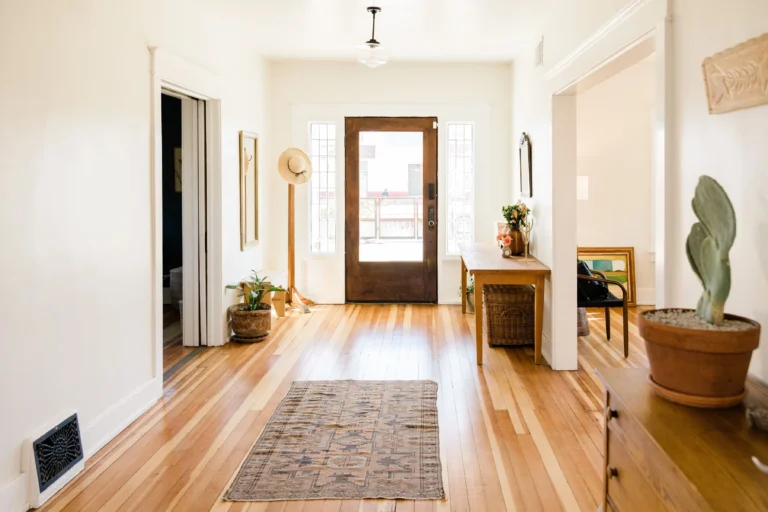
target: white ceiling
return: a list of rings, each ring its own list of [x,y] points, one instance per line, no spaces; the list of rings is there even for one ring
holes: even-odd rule
[[[356,46],[370,39],[371,17],[365,8],[372,4],[383,8],[377,19],[376,39],[391,49],[391,60],[506,61],[523,52],[534,51],[533,47],[528,48],[538,35],[540,17],[551,0],[381,0],[374,2],[363,0],[210,0],[252,20],[254,44],[263,55],[277,59],[354,59]]]

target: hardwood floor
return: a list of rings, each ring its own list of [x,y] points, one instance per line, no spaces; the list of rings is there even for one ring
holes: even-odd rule
[[[164,306],[163,355],[163,372],[168,376],[169,370],[173,370],[175,366],[197,351],[196,347],[185,347],[183,343],[182,328],[179,313],[169,305]]]
[[[602,493],[603,392],[592,370],[597,366],[646,366],[645,350],[634,323],[639,309],[630,311],[630,358],[622,358],[621,315],[612,315],[613,340],[606,344],[602,310],[589,313],[592,335],[579,339],[579,371],[555,372],[543,365],[533,365],[533,348],[487,349],[484,367],[475,365],[473,315],[462,315],[459,306],[349,305],[345,306],[319,306],[306,316],[291,311],[285,318],[273,320],[273,335],[264,343],[253,345],[230,345],[201,352],[166,381],[164,396],[158,403],[88,461],[86,470],[42,509],[47,512],[80,511],[295,511],[492,511],[511,510],[548,511],[596,510]],[[447,497],[444,501],[338,500],[232,503],[219,499],[292,381],[314,379],[433,379],[439,383],[439,413],[442,468]]]

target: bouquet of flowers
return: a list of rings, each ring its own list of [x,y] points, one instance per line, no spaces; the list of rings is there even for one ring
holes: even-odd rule
[[[502,246],[507,246],[511,245],[512,241],[512,239],[510,235],[506,233],[501,233],[497,235],[496,239],[501,245]]]
[[[510,229],[516,231],[520,231],[520,226],[526,226],[526,218],[530,211],[530,210],[522,201],[518,200],[516,204],[502,207],[502,213],[508,224]]]

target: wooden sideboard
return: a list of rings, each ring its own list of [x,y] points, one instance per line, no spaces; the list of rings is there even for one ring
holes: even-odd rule
[[[745,415],[745,405],[723,410],[703,410],[674,404],[657,396],[648,385],[648,369],[622,368],[601,368],[596,371],[606,389],[605,468],[605,497],[601,510],[626,512],[679,511],[768,511],[768,475],[761,473],[750,459],[755,456],[768,463],[768,432],[750,428]],[[768,394],[763,386],[750,382],[748,388],[750,392],[745,404],[762,404],[768,407]]]

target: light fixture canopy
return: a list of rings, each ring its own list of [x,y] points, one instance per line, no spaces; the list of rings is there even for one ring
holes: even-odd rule
[[[372,14],[372,32],[371,39],[362,44],[357,46],[357,58],[359,62],[371,68],[375,68],[387,63],[389,58],[389,48],[382,45],[375,37],[375,25],[376,15],[381,12],[381,8],[376,6],[367,7],[367,11]]]

